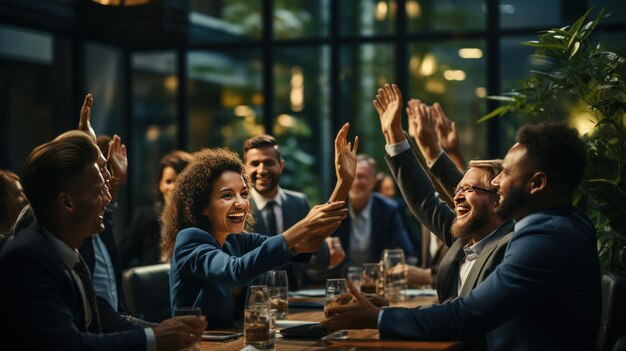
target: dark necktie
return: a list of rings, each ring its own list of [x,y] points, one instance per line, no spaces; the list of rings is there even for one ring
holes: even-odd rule
[[[91,312],[91,325],[85,327],[88,329],[100,333],[101,331],[99,316],[95,291],[92,280],[87,267],[81,257],[79,261],[75,264],[74,269],[81,281],[83,286],[84,290]]]
[[[275,210],[274,212],[274,207],[276,203],[273,200],[268,202],[266,206],[267,210],[267,227],[269,232],[269,236],[274,236],[278,234],[277,224]]]

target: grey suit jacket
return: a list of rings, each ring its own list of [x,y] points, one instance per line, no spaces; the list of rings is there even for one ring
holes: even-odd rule
[[[290,290],[297,290],[302,288],[307,285],[306,269],[323,269],[328,267],[330,256],[328,248],[325,243],[319,250],[313,254],[309,264],[305,264],[296,262],[289,264],[286,268],[288,275]],[[283,226],[285,230],[291,227],[301,220],[306,217],[310,209],[309,203],[305,194],[293,191],[283,189],[282,199],[283,215]],[[270,233],[266,223],[260,211],[258,211],[257,206],[252,198],[249,199],[251,203],[255,220],[253,228],[253,232],[267,236],[273,236],[280,233]]]
[[[437,277],[437,291],[440,302],[451,300],[457,297],[458,276],[459,262],[464,257],[463,246],[468,242],[464,240],[455,240],[451,233],[450,228],[456,216],[453,210],[436,196],[435,189],[425,170],[419,163],[413,152],[409,149],[393,157],[386,155],[386,160],[406,202],[413,214],[450,248],[439,265]],[[510,222],[497,229],[473,266],[461,292],[465,294],[483,281],[486,277],[502,260],[508,241],[511,237],[512,223]],[[444,153],[430,170],[433,174],[448,189],[455,187],[449,183],[454,180],[458,183],[460,173]]]

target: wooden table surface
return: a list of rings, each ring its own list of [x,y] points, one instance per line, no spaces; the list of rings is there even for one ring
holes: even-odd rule
[[[456,341],[406,341],[380,340],[378,331],[373,329],[366,329],[362,330],[349,330],[347,339],[343,340],[321,341],[323,340],[309,340],[287,339],[277,336],[275,350],[280,351],[303,350],[322,350],[329,349],[341,351],[366,350],[454,350],[461,348],[461,343]],[[325,318],[322,310],[312,309],[290,309],[288,320],[298,320],[319,322]],[[233,351],[240,350],[245,347],[243,337],[236,340],[228,342],[214,342],[202,341],[202,350],[216,350]],[[403,307],[413,307],[432,304],[436,301],[436,297],[414,297],[402,303],[392,304],[392,306]],[[319,302],[323,301],[319,298]]]

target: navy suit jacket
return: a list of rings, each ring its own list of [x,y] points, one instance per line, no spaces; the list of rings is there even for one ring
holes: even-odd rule
[[[460,262],[464,256],[463,248],[467,243],[467,239],[456,240],[452,235],[450,229],[456,216],[455,212],[436,196],[435,189],[423,167],[419,163],[412,150],[408,149],[401,153],[392,157],[387,155],[386,160],[391,172],[397,183],[408,206],[418,220],[428,227],[449,249],[438,265],[437,286],[438,297],[440,302],[449,301],[458,296],[458,282]],[[512,235],[513,226],[512,222],[507,222],[495,231],[474,264],[461,290],[461,295],[466,295],[489,275],[502,260],[508,243]],[[454,188],[459,181],[460,172],[444,153],[430,171],[437,180],[446,188]]]
[[[422,309],[410,309],[392,308],[384,310],[379,326],[381,338],[423,339],[428,340],[466,340],[486,333],[490,350],[593,350],[598,334],[601,310],[601,298],[600,273],[596,245],[595,229],[587,217],[572,206],[541,211],[527,216],[516,223],[515,231],[502,262],[485,280],[467,295],[445,304]]]
[[[111,325],[111,320],[117,320],[120,327],[105,328],[106,334],[93,333],[85,331],[84,314],[81,296],[72,274],[56,252],[52,244],[45,236],[41,228],[35,220],[31,225],[22,230],[12,241],[7,244],[0,257],[0,302],[0,337],[4,345],[16,345],[25,350],[43,349],[48,350],[145,350],[146,346],[145,332],[140,328],[136,328],[124,323],[121,316],[115,312],[107,302],[98,298],[99,317],[103,325]],[[125,331],[111,332],[116,329]]]
[[[289,290],[298,290],[303,288],[307,285],[306,269],[323,269],[328,267],[330,257],[328,248],[324,242],[320,249],[311,257],[310,264],[305,264],[297,262],[292,263],[284,267],[288,274]],[[304,218],[310,210],[309,204],[305,194],[293,191],[282,189],[284,193],[282,200],[283,226],[285,230],[291,227]],[[263,235],[270,236],[274,236],[281,233],[270,233],[264,218],[251,196],[250,200],[253,210],[255,221],[253,228],[253,232]]]
[[[409,237],[406,229],[399,214],[398,204],[394,201],[376,193],[372,193],[371,217],[371,246],[370,255],[366,262],[378,262],[381,258],[384,249],[401,248],[404,250],[405,257],[416,255],[415,250]],[[349,216],[340,225],[333,235],[339,237],[343,248],[347,255],[349,255],[350,249],[350,233],[351,221]],[[348,256],[344,262],[344,266],[350,261]]]

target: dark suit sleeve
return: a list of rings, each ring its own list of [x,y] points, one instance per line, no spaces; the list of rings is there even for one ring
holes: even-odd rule
[[[417,161],[410,149],[392,157],[386,155],[386,160],[392,175],[396,181],[407,205],[415,217],[448,246],[452,245],[453,239],[450,233],[450,228],[455,217],[455,213],[443,202],[436,196],[434,187],[423,168]]]
[[[106,333],[124,331],[134,329],[139,327],[129,322],[128,318],[121,315],[110,305],[110,303],[103,298],[99,296],[97,296],[98,311],[102,328],[102,332]]]
[[[430,168],[430,172],[435,178],[450,194],[454,194],[454,190],[463,177],[463,173],[459,170],[446,153],[444,151],[440,156],[432,165]]]
[[[73,312],[63,294],[71,293],[66,289],[71,289],[73,285],[65,284],[59,278],[62,273],[54,272],[44,266],[52,266],[48,262],[40,263],[42,257],[26,257],[22,256],[17,259],[11,259],[3,260],[0,270],[0,281],[5,288],[0,289],[0,307],[2,311],[0,319],[3,328],[2,332],[3,338],[2,342],[7,345],[19,345],[21,349],[30,350],[42,349],[49,350],[145,350],[146,346],[145,332],[140,328],[122,332],[106,334],[94,334],[80,332],[75,326]],[[66,280],[71,280],[67,275]]]

